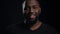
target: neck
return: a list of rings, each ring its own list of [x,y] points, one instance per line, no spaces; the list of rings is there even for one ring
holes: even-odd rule
[[[34,25],[30,27],[30,30],[35,31],[36,30],[41,26],[42,22],[38,21],[34,24]]]

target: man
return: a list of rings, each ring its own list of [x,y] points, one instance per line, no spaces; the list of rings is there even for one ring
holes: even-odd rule
[[[58,34],[56,30],[48,25],[42,23],[44,22],[40,21],[39,21],[38,17],[39,17],[40,12],[41,14],[41,7],[39,6],[41,6],[37,0],[26,0],[25,3],[25,8],[24,6],[24,2],[23,5],[23,13],[24,17],[23,21],[19,24],[12,25],[7,27],[6,30],[6,34]]]

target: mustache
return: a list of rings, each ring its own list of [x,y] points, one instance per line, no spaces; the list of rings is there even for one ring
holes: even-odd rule
[[[26,12],[22,15],[24,15],[24,18],[26,18],[32,15],[37,16],[35,17],[39,16],[39,14],[35,12],[36,13],[31,12],[33,13],[26,13]]]
[[[28,13],[27,15],[31,16],[29,15],[35,15],[36,17],[37,13]]]

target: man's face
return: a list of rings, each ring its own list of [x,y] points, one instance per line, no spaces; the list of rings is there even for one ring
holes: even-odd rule
[[[38,1],[34,0],[26,0],[25,12],[25,16],[29,19],[31,20],[35,20],[37,16],[38,16],[41,11],[41,8],[39,6]]]

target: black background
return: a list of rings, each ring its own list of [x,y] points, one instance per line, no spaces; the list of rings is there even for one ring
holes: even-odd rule
[[[15,23],[22,19],[22,15],[21,10],[22,12],[21,6],[22,8],[21,2],[22,4],[23,0],[3,0],[5,1],[2,0],[2,7],[3,11],[2,9],[3,13],[3,23],[1,25],[1,30],[3,31],[5,27],[12,24],[17,24]],[[45,16],[48,23],[48,24],[52,26],[58,30],[58,23],[56,21],[56,10],[55,6],[56,8],[55,0],[43,0],[47,3],[48,7],[48,10],[46,12],[46,16]],[[19,16],[19,17],[18,18],[18,16]],[[21,18],[20,19],[20,17],[21,17]]]

